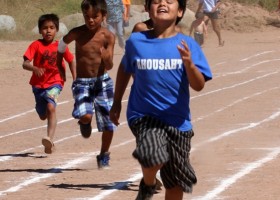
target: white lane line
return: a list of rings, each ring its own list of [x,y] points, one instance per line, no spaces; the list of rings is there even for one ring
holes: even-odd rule
[[[79,158],[68,161],[67,162],[67,163],[63,165],[57,166],[51,169],[48,173],[42,174],[38,174],[31,176],[30,176],[20,183],[5,190],[0,191],[0,196],[6,195],[7,193],[11,193],[16,192],[22,189],[23,188],[35,183],[40,182],[40,181],[51,177],[55,175],[57,171],[60,171],[60,169],[69,169],[77,166],[92,159],[92,157],[96,156],[99,152],[100,151],[98,151],[91,153],[87,153],[87,155],[79,157]],[[117,148],[121,146],[123,146],[135,141],[135,139],[132,139],[116,145],[114,145],[111,147],[112,149]]]
[[[75,159],[63,165],[55,167],[56,168],[51,169],[49,173],[39,174],[34,175],[25,180],[17,185],[10,188],[6,190],[0,191],[0,196],[7,195],[7,193],[11,193],[16,192],[22,189],[23,188],[35,183],[40,182],[41,180],[49,178],[55,175],[58,169],[67,169],[72,168],[93,158],[91,157],[98,154],[95,152],[93,153],[89,153],[85,156],[83,156],[77,159]]]
[[[4,118],[6,119],[1,119],[0,122],[1,123],[5,122],[9,120],[10,120],[23,116],[27,115],[27,114],[35,112],[35,109],[31,109],[31,110],[20,113],[21,114],[14,115],[10,117]],[[73,100],[68,100],[70,101],[66,100],[68,101],[59,102],[58,105],[60,105],[68,103]]]
[[[194,149],[198,147],[206,144],[209,143],[217,141],[223,138],[236,133],[247,130],[254,128],[262,124],[273,120],[279,117],[280,115],[280,109],[279,107],[279,111],[276,112],[271,114],[271,115],[266,118],[262,120],[257,122],[251,123],[243,127],[227,131],[221,134],[211,138],[207,140],[202,142],[195,145],[194,145],[192,149]]]
[[[14,155],[26,153],[31,152],[38,148],[42,148],[42,145],[39,145],[37,146],[23,150],[24,151],[17,152],[12,155],[2,156],[0,158],[0,162],[8,161],[9,160],[15,157],[13,155]],[[59,140],[55,141],[55,144],[58,144],[63,142],[74,138],[81,135],[80,134],[80,133],[67,137],[65,137]],[[121,122],[119,126],[123,126],[124,125],[128,123],[126,122]],[[92,133],[94,133],[98,132],[98,130],[93,128]],[[127,143],[122,143],[125,144]]]
[[[270,53],[275,52],[274,50],[270,51],[265,51],[251,56],[240,60],[241,62],[246,61],[252,58],[258,57],[258,56]]]
[[[142,178],[142,174],[141,172],[134,174],[130,176],[130,178],[126,180],[120,181],[121,182],[113,186],[113,189],[111,189],[104,191],[100,192],[97,196],[90,198],[83,198],[81,199],[90,200],[101,200],[115,192],[123,188],[128,185],[128,182],[134,182]],[[80,197],[79,200],[81,200]]]
[[[22,130],[11,133],[5,134],[7,135],[0,136],[0,139],[11,136],[26,132],[37,130],[42,128],[46,128],[47,126],[48,125],[44,125],[40,126],[32,128]],[[61,124],[74,120],[74,118],[67,118],[69,119],[65,119],[58,122],[57,124]]]
[[[236,83],[238,84],[233,84],[233,85],[221,88],[207,92],[191,97],[191,99],[193,99],[204,96],[215,93],[225,90],[235,88],[239,86],[244,85],[257,80],[271,76],[279,73],[279,71],[277,71],[275,72],[270,73],[260,76],[259,76],[255,78],[242,82]]]
[[[276,118],[280,115],[280,111],[275,113],[261,121],[254,123],[252,123],[248,126],[241,128],[229,131],[226,132],[220,135],[210,139],[195,146],[192,151],[196,150],[195,149],[195,147],[200,146],[207,143],[216,141],[222,138],[232,134],[236,133],[240,131],[245,130],[256,127],[257,126],[265,122],[267,122]],[[7,190],[0,192],[0,197],[2,193],[5,193],[13,191],[13,192],[18,191],[15,189],[20,189],[25,186],[27,186],[36,182],[38,182],[38,180],[44,179],[49,177],[51,176],[44,176],[42,175],[38,178],[34,177],[23,182],[18,185],[11,188]],[[74,137],[78,136],[79,134],[75,135],[70,137],[64,138],[56,142],[61,142]],[[5,161],[13,157],[11,156],[1,157],[0,161]],[[126,144],[131,142],[135,140],[130,140],[132,141],[128,141],[117,146],[123,145],[127,145]],[[116,191],[115,187],[111,193],[108,193],[108,195],[115,191]],[[126,122],[124,122],[120,125],[126,124]],[[96,129],[92,131],[97,131]],[[26,151],[25,149],[24,153]],[[58,168],[60,167],[55,167]]]
[[[246,67],[241,70],[235,71],[237,72],[232,72],[224,74],[220,76],[215,76],[215,78],[217,78],[227,76],[233,74],[239,74],[245,71],[246,71],[252,67],[269,62],[275,61],[279,61],[280,59],[274,59],[270,60],[267,60],[256,63],[250,66]],[[29,113],[35,112],[35,109],[33,109],[28,111],[27,111],[20,114],[14,115],[10,117],[4,119],[0,119],[0,123],[23,116],[28,114]],[[59,105],[67,103],[74,100],[66,100],[68,101],[59,102],[58,105]],[[222,62],[217,64],[215,65],[219,65],[224,63],[226,62]],[[127,87],[126,90],[130,90],[131,88],[132,87]],[[272,50],[271,52],[273,52]]]
[[[28,113],[32,113],[35,112],[35,109],[31,109],[31,110],[23,112],[19,114],[14,115],[10,117],[8,117],[4,119],[0,119],[0,123],[6,122],[6,121],[14,119],[20,117],[27,115]],[[56,105],[60,105],[68,103],[74,100],[72,99],[73,100],[68,100],[56,103],[58,104]],[[126,90],[130,90],[131,88],[132,87],[127,87]],[[126,102],[124,101],[126,100],[122,101],[122,102]]]
[[[265,78],[265,77],[273,75],[279,73],[277,72],[271,72],[273,73],[266,74],[262,76],[260,76],[255,78],[241,83],[235,84],[231,86],[226,87],[217,89],[218,90],[214,90],[200,94],[196,95],[197,96],[192,96],[191,99],[193,99],[204,96],[219,92],[225,90],[230,89],[255,81],[259,79]],[[6,135],[0,136],[0,139],[3,138],[14,135],[25,132],[35,130],[42,128],[46,128],[46,125],[42,126],[29,129],[22,130],[12,133],[10,133]],[[57,123],[64,123],[72,120],[74,118],[68,118],[70,119],[66,119],[60,122]],[[129,101],[127,100],[123,100],[122,103]]]
[[[253,55],[240,60],[239,61],[243,62],[256,57],[266,54],[275,52],[275,50],[270,50],[272,51],[267,51],[261,52],[257,54],[255,54]],[[221,61],[223,62],[217,63],[213,66],[215,66],[222,65],[228,62],[224,61]]]
[[[231,72],[223,73],[215,73],[219,75],[214,76],[215,79],[222,77],[225,77],[229,75],[234,75],[243,73],[247,71],[253,67],[263,64],[276,61],[280,61],[280,59],[273,59],[269,60],[261,61],[259,62],[246,67],[243,67],[242,70],[235,71]]]
[[[219,108],[219,109],[209,113],[206,115],[200,116],[193,120],[192,122],[195,123],[199,121],[214,115],[227,109],[234,106],[235,105],[251,98],[253,98],[259,95],[263,95],[265,93],[269,92],[273,90],[279,89],[280,87],[273,87],[275,88],[270,88],[270,89],[255,93],[251,95],[243,97],[234,101],[231,103],[223,107]]]
[[[233,184],[243,177],[247,175],[253,171],[254,170],[261,167],[265,164],[277,158],[280,153],[280,148],[278,148],[274,150],[261,159],[254,162],[249,163],[244,166],[241,170],[231,176],[220,181],[220,184],[212,190],[203,196],[192,198],[192,200],[208,200],[217,199],[217,196],[220,194]]]
[[[200,143],[193,148],[192,147],[192,152],[196,150],[196,148],[195,147],[204,145],[204,144],[216,141],[231,134],[237,133],[243,130],[244,129],[236,129],[232,130],[215,137],[214,138],[213,140],[211,139]],[[254,122],[255,126],[249,127],[244,128],[247,130],[247,129],[254,128],[259,125],[265,122],[268,122],[272,120],[277,118],[280,114],[280,110],[279,112],[274,113],[267,118],[266,118],[259,122],[255,123]],[[106,196],[110,195],[114,192],[117,191],[117,188],[113,188],[105,192],[99,194],[102,194],[102,196],[98,196],[100,195],[94,197],[94,200],[101,200],[105,198]],[[93,198],[82,198],[88,200]],[[202,198],[201,200],[207,200]],[[136,177],[135,178],[137,181]]]

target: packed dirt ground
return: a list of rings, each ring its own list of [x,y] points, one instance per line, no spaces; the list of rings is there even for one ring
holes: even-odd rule
[[[280,136],[280,112],[279,99],[280,95],[279,74],[280,59],[279,54],[280,39],[279,28],[268,26],[264,23],[258,28],[251,26],[246,26],[240,31],[236,25],[234,30],[223,25],[222,34],[225,41],[225,46],[219,48],[216,35],[210,31],[203,50],[208,60],[214,75],[213,79],[207,83],[205,89],[199,93],[191,91],[191,106],[195,135],[192,142],[191,162],[197,174],[198,182],[192,194],[186,194],[184,199],[199,200],[216,200],[220,199],[233,200],[278,200],[280,196],[279,184],[280,150],[279,146]],[[34,99],[29,83],[30,73],[22,69],[22,55],[31,41],[14,42],[10,41],[0,41],[0,84],[1,90],[0,111],[0,199],[9,200],[44,199],[59,200],[66,199],[77,200],[84,199],[99,200],[103,199],[114,200],[135,200],[141,175],[138,163],[132,158],[131,153],[135,145],[135,140],[126,123],[125,113],[127,102],[123,101],[123,111],[121,117],[121,124],[116,131],[111,149],[111,167],[107,170],[98,170],[95,158],[100,148],[101,133],[94,132],[90,139],[83,139],[79,132],[78,122],[71,117],[73,102],[70,88],[71,84],[71,76],[68,69],[66,85],[59,98],[59,103],[57,111],[58,119],[58,125],[55,139],[56,151],[51,155],[44,154],[41,139],[46,133],[46,121],[40,121],[34,110]],[[122,56],[120,50],[116,44],[114,59],[114,68],[110,71],[110,75],[115,81],[117,68]],[[154,196],[154,200],[162,200],[164,196],[164,189]],[[129,87],[125,94],[124,100],[128,99]]]

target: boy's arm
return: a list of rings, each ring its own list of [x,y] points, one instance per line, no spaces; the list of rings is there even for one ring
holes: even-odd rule
[[[30,71],[32,71],[36,76],[40,77],[44,74],[45,70],[44,68],[39,68],[35,66],[32,65],[30,61],[31,60],[29,60],[25,57],[24,56],[24,60],[22,65],[23,69]]]
[[[112,122],[116,125],[119,125],[119,120],[121,109],[121,102],[125,91],[131,76],[131,74],[125,72],[124,70],[124,66],[121,64],[120,64],[118,69],[115,86],[114,101],[112,107],[110,111],[110,118]]]
[[[74,59],[73,60],[73,61],[69,63],[69,68],[71,72],[73,80],[73,81],[76,80],[76,75],[77,77],[76,72],[76,63]]]
[[[203,75],[194,64],[191,59],[191,53],[185,41],[182,41],[181,44],[184,47],[179,46],[177,47],[180,53],[181,57],[183,61],[186,72],[187,77],[190,85],[192,89],[196,90],[194,91],[199,91],[203,89],[205,84],[205,80]]]
[[[65,82],[66,80],[65,69],[62,67],[63,55],[65,52],[68,44],[72,42],[75,38],[75,34],[73,30],[72,30],[62,38],[59,42],[57,56],[57,63],[56,63],[61,77]],[[70,65],[69,65],[72,74],[73,80],[74,78]]]
[[[113,68],[113,57],[115,41],[115,35],[112,33],[108,31],[108,33],[106,37],[107,41],[107,46],[105,46],[101,47],[100,52],[101,50],[101,58],[104,65],[107,71]]]
[[[62,66],[63,56],[64,53],[62,53],[58,51],[57,54],[57,66],[61,77],[65,82],[66,80],[65,70]]]

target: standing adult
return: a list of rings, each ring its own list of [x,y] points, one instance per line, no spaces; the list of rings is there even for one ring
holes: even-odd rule
[[[218,17],[219,11],[218,9],[220,4],[220,0],[199,0],[199,4],[197,10],[197,12],[201,11],[202,7],[203,9],[203,13],[205,14],[205,18],[204,20],[207,26],[210,19],[211,21],[212,27],[218,38],[219,44],[219,46],[223,46],[224,44],[224,40],[222,39],[220,26],[218,22]]]
[[[124,6],[122,0],[106,0],[107,6],[107,18],[106,23],[107,21],[107,27],[110,31],[116,35],[118,39],[118,43],[121,48],[124,49],[125,45],[124,33],[123,24]]]

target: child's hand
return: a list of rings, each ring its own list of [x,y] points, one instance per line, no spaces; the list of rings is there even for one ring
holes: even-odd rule
[[[100,49],[101,57],[102,60],[105,60],[109,58],[109,53],[106,48],[105,49],[103,45]]]
[[[181,56],[183,63],[184,63],[185,67],[189,67],[192,61],[191,60],[191,53],[185,41],[183,39],[181,42],[181,45],[178,45],[177,47]]]
[[[34,65],[33,71],[36,76],[41,77],[45,72],[45,68],[39,68],[35,66]]]

